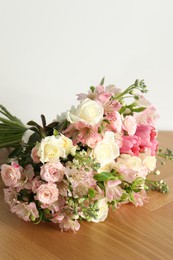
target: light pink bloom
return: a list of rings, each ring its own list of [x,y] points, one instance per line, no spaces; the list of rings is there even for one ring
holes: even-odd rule
[[[61,195],[60,197],[59,195],[58,200],[51,204],[43,204],[42,202],[41,207],[41,208],[45,209],[49,209],[50,210],[52,214],[54,214],[61,211],[61,209],[63,209],[66,203],[66,201]]]
[[[38,155],[38,148],[36,144],[35,148],[34,146],[31,152],[31,158],[32,158],[34,163],[39,163],[40,161],[40,157]]]
[[[139,137],[135,135],[133,136],[123,136],[122,145],[122,147],[120,149],[121,154],[129,154],[137,156],[139,155],[140,147],[139,148],[140,144],[140,137]]]
[[[33,202],[29,203],[29,205],[26,201],[26,203],[19,203],[15,205],[15,206],[11,208],[11,212],[17,214],[18,217],[26,221],[30,221],[30,220],[34,221],[35,219],[39,217],[38,211],[36,207],[36,204]]]
[[[54,223],[61,223],[64,218],[64,215],[60,213],[55,213],[53,216],[53,218],[51,218],[51,221]]]
[[[155,156],[158,146],[158,141],[156,139],[157,134],[156,130],[153,126],[147,125],[139,125],[137,128],[135,135],[140,138],[140,151],[143,152],[147,149],[150,149],[152,157],[153,156]]]
[[[115,199],[120,199],[120,198],[122,195],[122,190],[120,186],[117,185],[121,184],[121,181],[119,180],[111,180],[107,182],[106,185],[106,196],[109,202],[110,200],[110,202],[113,201]]]
[[[137,126],[135,118],[133,116],[129,115],[130,116],[126,116],[123,122],[124,130],[129,134],[127,135],[133,136],[135,134]]]
[[[148,198],[147,194],[145,190],[141,190],[141,191],[137,193],[133,192],[133,195],[134,201],[131,202],[137,207],[138,206],[144,206],[142,205],[146,202],[148,202]]]
[[[159,113],[158,115],[156,108],[152,105],[148,107],[143,111],[139,113],[134,113],[134,118],[135,118],[138,125],[142,124],[145,125],[154,125],[155,121],[159,118]]]
[[[75,232],[79,230],[80,226],[79,222],[77,220],[73,220],[69,217],[65,217],[60,223],[59,226],[62,231],[64,230],[67,231],[71,231],[71,230]]]
[[[45,204],[51,204],[58,200],[59,190],[58,192],[57,186],[53,183],[46,183],[48,184],[43,184],[37,189],[36,198],[38,200],[42,203]]]
[[[38,188],[44,183],[43,180],[40,179],[40,176],[36,176],[32,181],[32,185],[31,190],[32,188],[33,193],[36,193]]]
[[[20,182],[22,178],[23,172],[23,168],[16,163],[12,163],[11,165],[3,164],[1,167],[1,173],[2,179],[5,185],[13,188],[19,186],[20,184]]]
[[[41,168],[40,175],[42,179],[48,182],[59,182],[63,179],[64,173],[64,168],[62,164],[58,161],[59,162],[51,162],[44,164]]]
[[[4,193],[4,198],[5,202],[11,206],[11,207],[15,205],[18,201],[17,198],[18,194],[15,189],[9,188],[5,188],[7,189],[3,189]]]
[[[83,145],[87,145],[92,148],[94,148],[98,142],[102,139],[102,137],[98,132],[99,125],[93,125],[95,126],[88,125],[84,122],[80,121],[74,124],[70,124],[64,132],[65,135],[73,140],[73,144],[75,145],[81,142]]]

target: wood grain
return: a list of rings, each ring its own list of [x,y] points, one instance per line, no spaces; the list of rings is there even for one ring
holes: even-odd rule
[[[0,207],[1,211],[0,216],[0,260],[41,260],[54,260],[83,259],[90,260],[97,259],[101,260],[126,259],[152,259],[173,260],[173,162],[169,162],[163,166],[159,166],[162,172],[162,176],[168,183],[171,191],[167,194],[162,194],[155,192],[149,192],[149,202],[143,207],[137,208],[130,204],[122,206],[119,210],[111,211],[107,220],[103,223],[98,224],[83,222],[80,229],[76,234],[70,233],[62,232],[53,224],[46,224],[42,223],[38,225],[27,223],[19,219],[9,211],[9,207],[3,201],[2,181],[0,181]],[[160,146],[173,148],[173,132],[159,132]],[[5,152],[0,151],[0,159],[2,163]]]

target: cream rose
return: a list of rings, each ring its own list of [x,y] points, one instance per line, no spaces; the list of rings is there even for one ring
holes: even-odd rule
[[[103,117],[104,110],[102,106],[98,103],[95,101],[88,98],[87,98],[83,101],[82,101],[80,105],[75,109],[67,112],[67,120],[71,123],[75,123],[81,121],[85,122],[90,125],[94,125],[100,122]]]
[[[65,150],[60,143],[58,139],[54,136],[50,136],[43,138],[39,146],[37,154],[40,158],[40,161],[43,163],[51,161],[57,160],[61,157],[65,158],[66,157]]]
[[[51,204],[58,200],[59,191],[58,190],[55,184],[51,183],[47,183],[49,184],[43,184],[37,189],[36,198],[37,199],[42,203],[45,204]]]
[[[60,145],[65,151],[66,156],[69,154],[74,155],[76,151],[76,146],[74,146],[72,140],[69,138],[61,134],[62,135],[58,138]]]
[[[96,223],[101,222],[102,222],[107,218],[108,214],[108,208],[107,199],[105,198],[101,198],[103,199],[98,200],[97,205],[99,210],[97,215],[97,219],[92,218],[92,220],[91,221]]]
[[[113,132],[109,131],[108,130],[105,134],[104,138],[98,143],[97,144],[95,148],[93,149],[92,154],[93,158],[95,158],[97,162],[101,164],[101,167],[103,167],[108,164],[112,163],[119,155],[119,148],[115,141],[115,136]]]

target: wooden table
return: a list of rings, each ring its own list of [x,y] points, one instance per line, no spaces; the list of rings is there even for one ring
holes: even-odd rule
[[[77,233],[60,232],[58,228],[53,224],[46,224],[42,223],[38,225],[27,223],[20,219],[9,211],[8,205],[4,203],[2,189],[3,185],[1,181],[0,188],[0,260],[41,260],[62,259],[67,260],[72,259],[97,259],[101,260],[104,259],[108,260],[115,259],[154,259],[173,260],[173,162],[169,162],[165,165],[160,167],[162,171],[162,178],[166,180],[170,187],[170,192],[167,194],[162,194],[155,192],[150,192],[149,195],[150,196],[149,203],[142,207],[137,208],[132,205],[124,205],[118,210],[110,213],[108,219],[103,223],[96,224],[83,222],[80,229]],[[173,132],[163,132],[159,134],[160,146],[173,148]]]

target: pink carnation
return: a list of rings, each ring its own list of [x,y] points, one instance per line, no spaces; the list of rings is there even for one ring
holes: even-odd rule
[[[48,182],[59,182],[63,179],[64,173],[64,167],[59,161],[57,162],[52,162],[51,164],[51,162],[44,164],[41,168],[40,175],[42,179]]]

